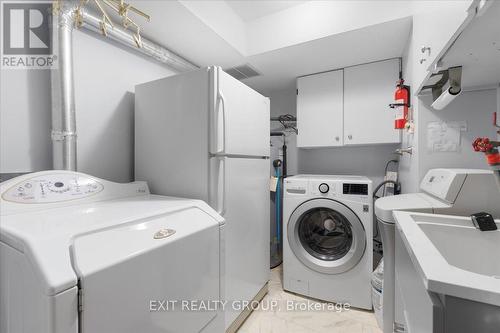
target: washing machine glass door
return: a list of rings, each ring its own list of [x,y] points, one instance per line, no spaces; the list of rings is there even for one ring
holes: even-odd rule
[[[340,202],[328,199],[313,199],[301,204],[294,212],[288,222],[288,241],[293,252],[303,264],[316,271],[329,274],[336,274],[348,271],[359,262],[364,253],[366,245],[366,236],[364,228],[360,220],[352,210]]]

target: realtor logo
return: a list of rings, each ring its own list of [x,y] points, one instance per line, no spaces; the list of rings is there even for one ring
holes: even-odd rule
[[[53,68],[55,57],[53,53],[52,1],[38,1],[34,2],[22,1],[2,1],[1,11],[2,23],[1,25],[2,29],[2,46],[1,63],[2,69],[12,68],[13,69],[48,69]]]

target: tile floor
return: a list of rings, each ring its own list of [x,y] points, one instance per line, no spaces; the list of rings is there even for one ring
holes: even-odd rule
[[[323,332],[334,333],[382,333],[379,329],[373,312],[355,309],[351,309],[339,311],[332,310],[308,311],[289,311],[286,307],[287,301],[295,301],[294,304],[301,302],[311,302],[315,304],[325,304],[318,301],[299,296],[295,294],[284,291],[282,287],[282,272],[281,265],[271,271],[271,278],[269,284],[269,291],[261,303],[262,309],[255,310],[247,319],[237,332],[240,333],[304,333],[308,332],[313,333],[319,333]],[[273,300],[278,301],[279,306],[273,309],[265,308]]]

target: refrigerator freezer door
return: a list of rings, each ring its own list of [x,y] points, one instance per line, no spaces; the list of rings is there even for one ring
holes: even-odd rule
[[[211,154],[228,155],[261,156],[269,156],[270,110],[270,103],[268,98],[261,95],[252,89],[221,70],[219,67],[213,67],[211,73],[214,89],[211,93],[213,114],[212,113]]]
[[[225,203],[219,202],[215,207],[223,210],[223,216],[226,220],[225,229],[225,251],[226,255],[225,266],[225,299],[229,301],[249,301],[253,299],[269,279],[269,183],[269,159],[237,158],[221,157],[223,158],[212,158],[211,165],[216,165],[219,169],[213,173],[217,178],[219,184],[216,188],[225,192],[218,195],[219,201],[225,199]],[[228,304],[226,315],[226,329],[237,318],[241,311],[235,310]]]

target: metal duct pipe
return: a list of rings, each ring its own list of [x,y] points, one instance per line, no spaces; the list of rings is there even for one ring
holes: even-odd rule
[[[141,38],[142,42],[142,47],[138,48],[134,38],[134,33],[116,24],[113,28],[108,24],[106,24],[106,29],[107,37],[112,39],[126,46],[131,47],[139,52],[151,57],[167,65],[180,72],[182,72],[196,69],[199,67],[167,49],[159,45],[144,38]],[[82,8],[83,27],[101,34],[101,28],[102,16],[96,15]]]
[[[77,170],[77,141],[74,84],[72,35],[73,31],[76,2],[72,1],[60,1],[61,6],[57,15],[57,37],[54,42],[58,51],[57,67],[51,71],[52,103],[52,133],[53,159],[53,169]],[[142,37],[142,47],[138,48],[133,37],[134,33],[117,25],[113,27],[107,24],[107,36],[120,44],[130,47],[180,72],[196,69],[197,66],[167,49]],[[85,9],[81,9],[83,23],[82,27],[101,34],[101,18]]]
[[[57,22],[56,32],[57,36],[54,41],[57,51],[57,68],[51,70],[52,112],[52,127],[53,167],[55,169],[71,170],[76,171],[77,165],[76,155],[77,145],[75,107],[73,65],[73,55],[72,36],[74,23],[73,18],[73,6],[63,1],[61,5],[60,11],[56,18]]]

